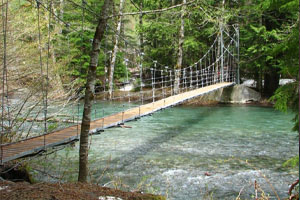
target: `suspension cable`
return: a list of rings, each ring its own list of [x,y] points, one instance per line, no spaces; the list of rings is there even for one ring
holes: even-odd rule
[[[38,31],[38,41],[39,57],[40,72],[41,76],[41,82],[43,101],[43,106],[45,109],[45,93],[44,76],[43,68],[42,53],[41,36],[40,18],[40,4],[39,0],[36,0],[37,6],[37,15]],[[44,130],[44,136],[46,133],[44,128]],[[45,144],[45,136],[44,138],[44,146]],[[44,120],[46,120],[45,118]]]
[[[48,104],[48,97],[49,79],[49,61],[50,51],[51,33],[51,12],[50,12],[49,11],[48,27],[48,38],[47,53],[46,70],[46,84],[44,90],[45,88],[45,93],[44,116],[44,134],[47,134],[48,130],[47,124],[47,120]],[[50,11],[52,10],[52,0],[49,1],[51,2],[48,2],[49,9]],[[46,145],[46,141],[44,139],[44,145]]]

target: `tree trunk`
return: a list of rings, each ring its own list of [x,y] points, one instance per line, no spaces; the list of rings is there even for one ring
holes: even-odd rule
[[[216,67],[215,78],[215,82],[220,82],[220,73],[219,75],[220,71],[220,67],[221,65],[218,60],[220,58],[221,50],[221,39],[222,38],[218,37],[216,55],[216,61],[217,61],[216,63]],[[203,78],[202,76],[201,78]]]
[[[298,111],[299,109],[298,116],[298,123],[299,121],[300,113],[300,105],[299,107],[300,103],[300,60],[299,58],[298,60],[299,64],[298,77],[298,96],[299,94],[298,98],[299,102],[298,103]],[[300,143],[300,123],[299,123],[298,124],[298,137]],[[299,39],[300,37],[300,22],[298,19],[299,35]],[[300,14],[300,8],[298,11],[298,17]],[[300,59],[300,50],[299,52],[299,57]],[[299,41],[299,47],[300,45],[300,39]],[[299,6],[300,4],[300,0],[299,1]],[[299,145],[299,149],[300,151],[300,147]]]
[[[270,65],[270,69],[265,72],[264,77],[264,95],[267,97],[271,97],[279,86],[279,81],[280,77],[279,73],[279,69],[271,66]]]
[[[259,69],[254,73],[257,73],[257,89],[262,95],[263,93],[263,70],[262,66],[259,66]],[[263,27],[263,19],[262,15],[259,19],[260,28],[262,25]]]
[[[181,24],[179,34],[179,39],[178,50],[177,61],[175,75],[174,92],[176,94],[180,93],[179,92],[180,83],[180,79],[182,64],[183,56],[183,52],[184,34],[184,20],[186,8],[186,5],[183,5],[181,9]],[[186,0],[183,0],[183,4],[187,3],[186,2]]]
[[[96,76],[96,68],[98,63],[98,59],[100,51],[100,44],[104,34],[107,22],[108,9],[110,4],[111,0],[105,0],[104,4],[101,11],[101,15],[99,18],[98,23],[94,37],[92,47],[90,63],[87,78],[86,88],[84,102],[84,108],[82,121],[80,139],[79,162],[79,169],[78,182],[87,182],[88,170],[88,140],[90,125],[91,117],[90,119],[92,103],[94,95],[94,84]]]
[[[60,14],[59,14],[61,19],[64,19],[64,0],[60,0]],[[61,21],[60,20],[60,25],[64,26],[63,25],[63,22]]]
[[[124,0],[120,0],[119,17],[118,22],[115,39],[114,46],[114,48],[112,52],[112,56],[110,66],[109,83],[109,99],[112,99],[113,83],[114,70],[115,66],[116,58],[118,50],[118,46],[120,34],[121,32],[122,16],[122,12],[124,4]]]
[[[142,30],[140,33],[140,52],[144,53],[142,52],[144,52],[144,36]],[[139,23],[141,29],[143,26],[143,15],[142,12],[139,16]],[[140,10],[144,9],[143,8],[143,4],[141,1],[140,6]]]
[[[262,92],[263,88],[263,70],[261,66],[259,68],[258,77],[259,75],[257,83],[258,89],[258,90],[262,95],[263,90]]]

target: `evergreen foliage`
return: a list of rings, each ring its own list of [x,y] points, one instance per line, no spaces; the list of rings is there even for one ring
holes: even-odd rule
[[[300,1],[294,0],[267,0],[263,1],[255,0],[228,1],[214,0],[205,1],[197,0],[187,6],[187,13],[185,17],[185,34],[183,48],[183,66],[186,67],[195,62],[206,52],[219,31],[220,22],[226,25],[239,24],[240,32],[240,62],[242,78],[254,78],[257,82],[257,89],[267,97],[274,95],[271,99],[276,102],[275,108],[285,111],[290,106],[295,112],[298,108],[298,83],[299,21],[298,10]],[[46,9],[49,2],[52,2],[52,21],[50,27],[51,38],[50,51],[50,88],[55,88],[59,84],[62,90],[66,92],[72,89],[76,90],[84,88],[90,57],[91,43],[97,23],[97,15],[103,4],[104,0],[73,0],[53,1],[40,0],[45,7],[41,8],[41,27],[43,51],[43,62],[46,63],[46,53],[48,25],[48,13]],[[117,82],[124,82],[126,78],[126,67],[124,63],[124,58],[129,58],[129,67],[138,69],[139,58],[135,58],[139,49],[139,35],[142,34],[144,38],[143,49],[145,54],[143,64],[145,71],[153,65],[153,60],[159,61],[158,69],[166,66],[174,70],[176,63],[180,23],[180,7],[163,12],[143,15],[142,19],[143,23],[139,25],[139,15],[124,17],[123,22],[120,45],[121,50],[117,56],[114,78]],[[19,72],[27,74],[26,78],[19,79],[17,84],[30,88],[37,91],[38,80],[39,62],[37,54],[38,50],[36,21],[37,17],[36,1],[10,1],[9,16],[10,22],[8,40],[9,57],[16,56],[15,60],[11,61],[11,65],[18,66]],[[112,49],[115,35],[116,17],[111,17],[109,22],[105,37],[101,44],[101,49],[98,64],[96,85],[103,88],[105,80],[105,66],[109,65],[109,53]],[[127,0],[124,12],[137,12],[141,10],[152,10],[159,9],[182,3],[181,0],[166,1],[152,0]],[[277,90],[279,77],[293,79],[297,82],[282,87]],[[114,0],[114,6],[109,15],[116,15],[119,1]],[[297,116],[294,120],[299,121]],[[30,72],[27,70],[30,65]]]

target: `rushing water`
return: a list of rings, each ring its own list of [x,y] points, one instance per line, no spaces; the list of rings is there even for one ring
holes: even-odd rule
[[[255,194],[254,185],[255,180],[268,195],[275,199],[275,191],[281,198],[287,196],[288,187],[299,175],[297,169],[286,169],[281,166],[287,159],[298,154],[298,143],[297,134],[291,131],[292,124],[291,120],[293,116],[291,113],[284,114],[271,108],[250,106],[181,107],[168,109],[126,124],[133,128],[114,128],[106,130],[100,135],[92,136],[89,156],[92,181],[104,185],[130,190],[136,189],[147,192],[166,195],[170,199],[187,200],[194,199],[206,199],[211,196],[215,199],[235,199],[240,193],[242,198],[250,199]],[[69,168],[75,180],[78,160],[78,143],[75,147],[62,150],[44,159],[40,158],[35,162],[48,161],[48,168],[57,174]],[[122,108],[124,104],[119,104],[118,109]]]

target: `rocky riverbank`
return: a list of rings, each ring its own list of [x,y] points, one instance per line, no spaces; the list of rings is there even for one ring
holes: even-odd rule
[[[21,182],[17,183],[8,181],[0,181],[0,200],[33,200],[31,199],[39,200],[56,200],[60,199],[67,200],[75,200],[79,199],[86,200],[146,200],[165,200],[165,197],[157,195],[148,194],[144,194],[140,192],[126,192],[119,190],[103,187],[94,184],[82,183],[42,183],[32,184],[25,182]]]

